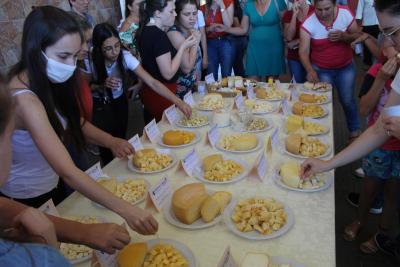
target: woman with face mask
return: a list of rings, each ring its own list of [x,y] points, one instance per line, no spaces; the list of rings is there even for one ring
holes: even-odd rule
[[[196,66],[201,63],[201,53],[199,44],[201,39],[201,35],[200,31],[194,29],[197,21],[197,14],[198,10],[196,0],[179,0],[175,2],[177,15],[174,26],[169,29],[167,34],[175,49],[179,49],[185,40],[187,38],[191,35],[195,36],[196,40],[198,40],[198,44],[185,51],[182,60],[182,64],[185,69],[187,69],[187,74],[181,74],[177,81],[177,95],[182,99],[187,92],[195,89],[196,81],[201,77],[197,77]]]
[[[21,59],[11,72],[9,84],[15,103],[15,128],[12,138],[13,159],[9,178],[0,188],[1,195],[37,208],[51,197],[56,204],[60,201],[57,197],[57,184],[60,176],[70,186],[85,196],[115,212],[125,219],[131,228],[141,234],[153,234],[157,231],[158,225],[154,218],[148,212],[136,207],[118,198],[99,185],[85,173],[78,169],[73,163],[61,140],[80,148],[84,145],[85,138],[88,142],[95,142],[99,145],[107,140],[114,142],[110,135],[100,131],[93,134],[93,125],[81,119],[79,108],[79,88],[76,84],[76,59],[82,44],[82,37],[78,24],[67,13],[57,8],[49,6],[42,6],[32,11],[25,20],[22,40]]]
[[[353,52],[350,44],[360,36],[360,30],[356,23],[350,10],[346,7],[336,5],[336,0],[315,0],[315,12],[304,21],[300,31],[300,44],[299,53],[301,61],[307,73],[307,80],[311,82],[316,82],[320,81],[332,84],[338,92],[340,101],[345,112],[349,134],[349,142],[351,142],[360,135],[360,124],[357,107],[354,94],[355,76],[355,65],[353,59]]]
[[[174,1],[170,0],[146,0],[141,3],[140,10],[140,27],[136,35],[143,67],[150,75],[165,85],[172,93],[176,94],[177,90],[177,80],[180,74],[180,66],[185,73],[190,70],[185,68],[183,57],[185,52],[194,46],[198,46],[198,41],[193,34],[183,41],[178,50],[172,44],[167,35],[166,30],[173,26],[176,14]],[[163,111],[172,104],[171,100],[161,96],[145,85],[140,92],[141,100],[144,106],[144,118],[146,123],[151,121],[154,117],[157,121],[161,120]],[[186,116],[190,116],[191,112],[190,106],[186,105],[181,105],[181,109]]]
[[[287,49],[287,55],[286,55],[289,68],[291,75],[297,83],[303,83],[306,81],[306,77],[307,73],[302,64],[299,57],[298,51],[300,40],[300,29],[301,25],[304,21],[314,10],[313,6],[308,5],[307,0],[294,0],[291,10],[287,10],[284,14],[282,19],[284,27],[284,38],[286,42]]]
[[[370,153],[375,149],[383,145],[389,138],[394,137],[400,140],[400,116],[394,116],[386,113],[384,109],[375,123],[365,131],[353,143],[329,160],[325,161],[314,159],[308,159],[302,164],[301,177],[307,177],[313,174],[323,172],[340,167],[363,157]],[[400,51],[400,2],[397,0],[376,0],[375,3],[379,24],[386,41],[390,43],[398,51]],[[379,248],[383,250],[390,255],[399,257],[400,253],[400,247],[398,243],[392,241],[386,234],[379,233],[375,236],[375,240]],[[391,85],[392,89],[386,101],[385,108],[392,107],[400,104],[400,75],[398,71]],[[399,193],[399,182],[396,189]],[[397,59],[397,67],[400,65]],[[400,178],[397,174],[396,179]]]

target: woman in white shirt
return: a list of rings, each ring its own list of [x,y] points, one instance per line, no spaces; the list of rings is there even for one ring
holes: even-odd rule
[[[121,49],[121,43],[118,33],[114,27],[107,23],[102,23],[95,26],[93,33],[92,68],[93,77],[92,81],[93,109],[93,124],[111,135],[123,138],[126,133],[128,118],[128,103],[125,93],[128,86],[127,75],[128,72],[134,72],[139,79],[140,79],[153,90],[176,105],[186,115],[190,115],[192,109],[188,105],[178,98],[161,83],[155,79],[142,68],[139,62],[129,51]],[[113,158],[112,152],[104,148],[100,148],[100,155],[104,164],[110,162]]]
[[[74,165],[66,149],[60,140],[67,140],[78,148],[82,148],[85,140],[99,145],[112,147],[115,139],[103,132],[96,130],[92,124],[82,119],[79,110],[79,88],[76,84],[76,60],[82,44],[83,39],[77,22],[63,10],[49,6],[42,6],[33,10],[25,20],[22,39],[21,59],[11,72],[8,86],[13,92],[15,104],[15,128],[12,138],[13,157],[10,178],[0,187],[1,195],[23,202],[34,203],[36,208],[49,198],[55,197],[55,191],[58,181],[58,177],[62,177],[67,184],[88,198],[115,212],[125,219],[131,228],[141,234],[154,234],[158,228],[158,223],[149,212],[133,206],[129,203],[117,197],[102,187]]]

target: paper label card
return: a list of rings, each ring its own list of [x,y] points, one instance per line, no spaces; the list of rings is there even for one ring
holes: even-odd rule
[[[199,94],[203,95],[206,94],[206,86],[205,82],[199,81],[198,84],[197,89]]]
[[[118,251],[113,254],[108,254],[105,252],[94,250],[95,255],[101,267],[118,267],[117,259]]]
[[[141,142],[140,138],[138,134],[135,135],[130,139],[128,141],[132,146],[134,148],[135,152],[143,149],[144,148]]]
[[[285,116],[289,116],[290,114],[290,109],[286,98],[283,98],[281,105],[282,103],[282,111]]]
[[[292,75],[291,83],[295,85],[297,84],[296,80],[294,75]]]
[[[172,125],[178,120],[179,116],[175,105],[172,105],[164,111],[164,113],[169,123]]]
[[[96,164],[91,167],[87,170],[85,172],[91,177],[95,180],[97,180],[102,177],[108,177],[103,171],[101,167],[100,162],[97,162]]]
[[[235,102],[237,109],[242,110],[244,109],[244,101],[242,93],[240,92],[235,98]]]
[[[215,124],[215,125],[211,127],[207,134],[208,138],[209,141],[212,147],[215,147],[218,141],[219,135],[217,124]]]
[[[215,80],[213,74],[214,73],[211,73],[205,76],[205,80],[206,84],[210,84],[215,82]]]
[[[225,250],[217,266],[218,267],[239,267],[239,266],[235,261],[230,250],[230,246],[228,246]]]
[[[155,143],[157,140],[158,135],[159,137],[160,132],[156,122],[154,118],[151,122],[144,127],[145,132],[151,143]]]
[[[52,199],[50,199],[47,201],[41,206],[37,209],[40,211],[47,214],[59,217],[60,216],[58,210],[56,208]]]
[[[192,107],[195,105],[194,99],[191,91],[189,91],[189,92],[185,94],[183,99],[185,100],[183,101]]]
[[[195,168],[200,165],[200,159],[195,149],[194,149],[188,153],[182,160],[182,165],[186,173],[190,176],[192,176]]]
[[[247,95],[248,99],[255,99],[256,97],[253,86],[249,85],[248,84],[247,91]]]
[[[272,134],[271,137],[271,143],[272,147],[274,150],[278,148],[279,144],[278,133],[278,128],[276,128]]]
[[[267,168],[265,154],[263,153],[261,153],[261,157],[259,159],[257,166],[257,173],[262,182],[266,174]]]
[[[299,97],[299,94],[296,88],[292,88],[291,91],[291,96],[290,94],[291,101],[298,101]]]
[[[149,189],[149,191],[150,197],[154,205],[159,212],[162,208],[166,202],[172,194],[172,191],[170,183],[166,176],[164,177],[156,184]]]

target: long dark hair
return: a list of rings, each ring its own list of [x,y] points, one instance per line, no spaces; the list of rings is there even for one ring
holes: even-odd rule
[[[135,0],[125,0],[125,18],[127,18],[131,13],[130,8],[129,10],[128,6],[133,4]]]
[[[400,2],[397,0],[376,0],[375,3],[375,9],[380,12],[386,12],[391,15],[395,16],[399,16],[400,14]]]
[[[111,25],[107,23],[102,23],[96,25],[93,31],[93,43],[92,58],[95,71],[95,79],[94,83],[102,85],[105,81],[108,76],[106,68],[105,59],[102,49],[102,46],[105,40],[109,38],[114,37],[118,39],[121,44],[121,42],[117,30]],[[122,44],[121,49],[117,61],[118,66],[120,69],[122,76],[122,80],[123,88],[125,88],[125,74],[126,72],[123,63]]]
[[[177,14],[177,18],[181,12],[186,4],[190,4],[195,5],[198,10],[198,5],[196,0],[176,0],[175,3],[175,10]]]
[[[65,35],[78,33],[83,41],[83,35],[76,21],[66,12],[58,8],[51,6],[42,6],[36,8],[29,14],[24,23],[21,45],[21,57],[19,61],[12,69],[9,74],[10,78],[18,75],[25,71],[28,77],[29,84],[29,88],[36,94],[43,104],[50,122],[53,128],[57,134],[65,143],[74,145],[79,151],[85,144],[85,140],[81,129],[79,105],[81,105],[80,100],[80,92],[77,80],[77,72],[70,78],[66,82],[57,84],[50,82],[47,76],[46,67],[47,62],[42,53],[48,47],[53,45]],[[66,119],[68,128],[64,129],[57,115],[57,112]]]
[[[144,0],[144,1],[140,3],[139,11],[140,15],[140,19],[139,28],[135,34],[136,44],[140,44],[141,37],[143,30],[146,25],[150,20],[150,19],[156,11],[158,11],[162,12],[162,10],[166,7],[168,2],[174,0]]]

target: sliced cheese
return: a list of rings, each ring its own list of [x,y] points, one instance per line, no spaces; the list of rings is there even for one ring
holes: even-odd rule
[[[214,154],[209,156],[208,156],[203,159],[203,169],[204,171],[208,171],[211,170],[216,163],[223,161],[223,157],[222,154]]]
[[[147,253],[147,244],[145,243],[136,243],[132,244],[129,244],[122,249],[119,253],[117,257],[118,266],[121,267],[142,267],[143,264]]]
[[[102,178],[97,181],[100,185],[112,193],[115,194],[115,193],[117,189],[117,180],[115,178],[109,179],[104,179]]]
[[[224,209],[229,203],[231,200],[232,196],[230,192],[222,191],[216,191],[211,197],[218,201],[220,206],[220,212],[222,213]]]
[[[257,136],[254,134],[248,133],[246,134],[242,134],[238,136],[237,140],[232,144],[232,148],[237,151],[245,151],[253,149],[257,146],[258,142]]]
[[[204,185],[200,183],[192,183],[184,186],[175,191],[172,197],[172,209],[177,219],[183,223],[187,224],[191,224],[201,217],[200,211],[203,203],[208,196],[205,189]]]
[[[201,210],[201,217],[203,221],[207,223],[210,222],[216,218],[220,213],[221,209],[220,204],[217,200],[210,196],[210,197],[207,198],[202,205]]]
[[[302,136],[298,134],[291,134],[286,138],[285,143],[286,150],[289,152],[297,155],[300,154],[300,149],[302,140]]]
[[[297,102],[293,104],[292,109],[292,113],[296,115],[301,115],[299,116],[303,115],[303,109],[304,103],[302,102]]]
[[[286,123],[285,128],[287,134],[295,133],[297,131],[303,128],[304,122],[304,118],[300,116],[296,115],[291,115],[286,119]]]
[[[288,161],[281,165],[280,170],[280,175],[282,179],[283,184],[284,183],[288,186],[294,188],[298,188],[298,187],[300,183],[300,175],[299,177],[300,171],[300,164],[294,161]]]

